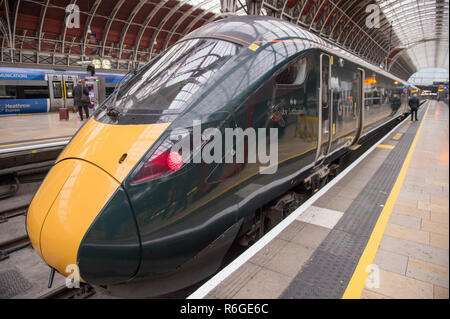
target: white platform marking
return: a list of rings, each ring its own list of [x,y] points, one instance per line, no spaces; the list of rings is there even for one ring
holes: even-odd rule
[[[33,144],[25,146],[9,148],[5,149],[0,149],[0,154],[27,150],[36,150],[42,148],[48,147],[59,146],[65,145],[69,143],[69,139],[66,140],[57,142],[46,143],[40,144]]]
[[[325,227],[330,229],[334,228],[334,227],[343,215],[343,213],[338,211],[328,209],[315,206],[310,206],[305,212],[295,219],[299,221],[312,224],[319,226]]]

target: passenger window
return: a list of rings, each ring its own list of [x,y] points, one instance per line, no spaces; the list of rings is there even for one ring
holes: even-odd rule
[[[61,82],[59,81],[54,81],[52,82],[53,88],[53,98],[57,99],[62,98],[62,89]]]
[[[15,99],[17,98],[16,87],[14,86],[8,86],[0,85],[0,99]]]
[[[73,89],[74,87],[73,82],[65,82],[66,90],[66,95],[67,95],[66,97],[70,99],[73,98]]]

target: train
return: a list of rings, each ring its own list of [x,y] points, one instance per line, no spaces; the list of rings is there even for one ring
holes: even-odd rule
[[[80,79],[84,79],[86,87],[88,88],[91,99],[99,104],[105,100],[114,90],[125,74],[105,73],[99,73],[92,76],[85,72],[45,69],[0,67],[0,115],[17,114],[44,113],[58,111],[59,108],[64,107],[70,108],[73,107],[73,89]]]
[[[187,287],[216,273],[233,243],[250,244],[271,224],[283,217],[283,209],[261,209],[283,201],[284,194],[297,187],[315,191],[333,172],[343,156],[354,151],[362,140],[387,123],[397,120],[407,112],[408,95],[417,88],[296,25],[273,17],[239,16],[217,21],[193,31],[140,69],[137,74],[119,84],[117,88],[82,126],[61,153],[31,202],[26,217],[26,228],[33,247],[46,264],[64,276],[72,276],[75,267],[81,280],[109,294],[124,297],[142,297],[159,296]],[[251,160],[256,140],[259,150],[276,143],[275,161]],[[211,149],[211,141],[225,139],[231,131],[236,133],[230,143],[222,142],[222,148]],[[194,160],[207,149],[219,161]],[[239,144],[245,150],[243,163],[235,159]]]

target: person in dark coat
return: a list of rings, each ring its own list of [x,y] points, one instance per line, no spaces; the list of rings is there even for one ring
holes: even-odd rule
[[[86,97],[84,102],[83,99],[83,94],[87,97],[89,98],[89,91],[84,85],[84,81],[79,82],[73,91],[74,103],[75,106],[78,107],[78,111],[80,116],[80,120],[83,121],[83,118],[82,109],[84,109],[87,119],[89,116],[89,107],[90,102],[87,102],[87,101]]]
[[[415,94],[409,99],[409,103],[408,103],[411,110],[411,121],[414,121],[414,117],[416,122],[417,120],[418,122],[417,116],[417,112],[419,107],[419,103],[420,103],[419,99],[418,99],[416,94]]]

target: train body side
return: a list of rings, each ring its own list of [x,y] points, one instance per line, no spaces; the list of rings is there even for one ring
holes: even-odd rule
[[[142,257],[139,270],[131,282],[114,288],[118,291],[132,290],[135,294],[141,281],[164,283],[168,286],[177,285],[181,278],[187,279],[194,263],[199,277],[204,277],[216,270],[234,237],[224,236],[229,242],[217,242],[220,235],[232,232],[236,237],[238,233],[234,227],[239,227],[239,235],[248,231],[254,221],[256,210],[303,181],[313,171],[318,142],[318,129],[319,61],[322,51],[309,47],[289,47],[291,55],[282,59],[267,59],[281,50],[282,44],[275,44],[261,52],[259,58],[248,57],[253,53],[248,50],[234,60],[237,65],[228,67],[228,73],[212,84],[211,93],[200,99],[170,126],[175,127],[188,125],[194,116],[199,116],[206,126],[219,127],[222,132],[227,128],[277,128],[279,133],[278,150],[278,168],[275,174],[260,174],[260,163],[230,164],[224,163],[200,164],[187,168],[185,173],[157,181],[135,185],[130,184],[131,174],[124,184],[139,225],[142,248]],[[330,155],[324,164],[342,155],[355,137],[358,123],[354,102],[356,91],[354,76],[360,66],[346,60],[342,67],[336,64],[332,65],[333,105],[333,134]],[[396,117],[399,113],[392,114],[392,106],[385,93],[383,99],[365,103],[361,137],[377,127]],[[307,62],[306,75],[301,82],[291,86],[285,83],[276,83],[288,68],[302,60]],[[382,93],[395,91],[394,81],[377,74],[378,86],[365,89]],[[284,124],[271,120],[272,107],[281,103]],[[176,276],[184,271],[184,277]],[[199,279],[193,275],[193,282]],[[370,69],[367,74],[373,75]]]

